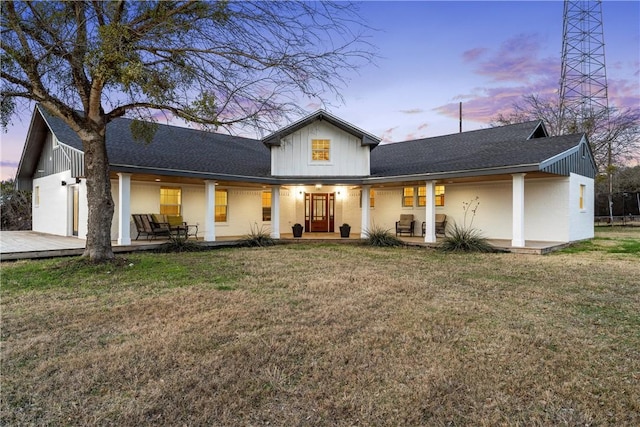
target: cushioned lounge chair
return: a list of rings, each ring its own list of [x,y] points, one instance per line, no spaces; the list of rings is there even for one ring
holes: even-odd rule
[[[396,222],[396,236],[401,235],[404,233],[414,237],[414,224],[415,226],[414,216],[411,214],[400,214],[400,220]]]

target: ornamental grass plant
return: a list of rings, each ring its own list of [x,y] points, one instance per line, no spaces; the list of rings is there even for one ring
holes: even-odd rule
[[[488,242],[479,229],[473,227],[473,222],[480,203],[477,196],[469,202],[463,202],[463,225],[459,225],[455,222],[445,230],[445,238],[440,247],[441,250],[447,252],[478,252],[483,253],[496,251]],[[470,213],[471,215],[469,224],[467,226],[467,218]]]
[[[403,246],[406,244],[404,242],[395,236],[393,234],[390,230],[374,224],[366,231],[366,235],[365,244],[370,246],[381,247],[392,247]]]

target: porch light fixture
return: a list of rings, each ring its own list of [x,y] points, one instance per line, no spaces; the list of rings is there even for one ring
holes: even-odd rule
[[[158,178],[157,179],[156,177],[155,182],[159,182],[162,180]]]
[[[67,184],[67,182],[63,180],[62,182],[61,180],[61,186],[66,186]]]
[[[320,189],[322,188],[322,184],[316,184],[315,187],[316,189]]]
[[[76,177],[75,182],[77,183],[75,184],[79,184],[81,183],[81,179],[80,177]]]

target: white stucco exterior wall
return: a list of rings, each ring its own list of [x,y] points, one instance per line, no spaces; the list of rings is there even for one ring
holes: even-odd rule
[[[40,178],[33,179],[32,208],[32,227],[33,231],[63,236],[71,235],[70,228],[70,185],[62,186],[60,182],[64,181],[70,184],[72,180],[70,171],[67,171]],[[39,202],[36,203],[36,190],[39,195]]]
[[[569,177],[525,179],[525,240],[565,242],[593,237],[593,180],[578,175]],[[472,212],[468,212],[466,222],[481,231],[487,238],[512,240],[512,183],[508,180],[494,182],[476,183],[445,184],[445,206],[436,208],[436,213],[447,214],[449,224],[464,224],[463,203],[468,203],[478,197],[479,205],[474,218]],[[345,222],[351,225],[353,234],[361,233],[360,189],[347,186],[324,186],[318,189],[311,185],[303,186],[282,186],[280,197],[280,230],[282,234],[289,234],[293,223],[304,223],[304,193],[336,193],[334,217],[335,233],[339,233],[339,226]],[[182,189],[182,211],[184,219],[190,224],[199,224],[199,237],[204,236],[205,212],[204,185],[191,185],[149,182],[135,182],[135,176],[131,186],[131,213],[158,213],[160,205],[160,190],[161,186],[178,187]],[[228,193],[228,222],[216,222],[216,236],[242,236],[250,232],[252,226],[262,227],[266,231],[271,231],[271,221],[262,222],[262,191],[270,188],[218,186],[218,190],[226,189]],[[402,186],[373,188],[375,196],[375,205],[370,211],[370,224],[395,232],[395,223],[403,213],[413,214],[416,222],[414,233],[420,236],[422,223],[425,219],[425,207],[402,207]],[[65,189],[60,186],[61,176],[42,178],[41,202],[47,203],[43,196]],[[68,232],[64,221],[46,220],[49,226],[63,226],[56,230],[49,228],[45,232],[64,235]],[[50,213],[61,219],[68,215],[66,204],[58,204]],[[85,229],[80,231],[81,236],[86,236],[86,192],[81,191],[81,199],[85,195],[81,211],[81,221],[84,216]],[[579,210],[580,184],[585,186],[585,209]],[[34,229],[43,222],[41,212],[34,208]],[[113,215],[112,238],[117,239],[117,215]],[[117,203],[117,181],[112,181],[113,200]],[[129,217],[132,240],[136,237],[135,225]]]
[[[134,175],[131,186],[131,214],[147,214],[160,213],[160,187],[175,187],[181,189],[182,199],[182,214],[185,221],[189,224],[198,225],[198,235],[201,239],[205,234],[205,185],[179,184],[156,182],[136,182]],[[215,190],[226,190],[228,195],[228,221],[215,223],[216,236],[242,236],[248,234],[252,226],[271,230],[271,221],[262,221],[262,189],[253,187],[249,188],[217,186]],[[292,213],[294,204],[291,193],[288,189],[281,189],[281,210],[280,223],[282,232],[287,233],[285,226],[296,216]],[[114,217],[112,222],[111,233],[112,240],[117,240],[118,234],[118,180],[112,180],[112,195],[115,205]],[[136,240],[137,232],[131,216],[129,220],[132,240]]]
[[[569,241],[589,239],[594,237],[595,190],[594,185],[594,180],[590,178],[572,173],[569,178],[569,227]],[[580,208],[580,186],[584,185],[584,192],[583,209]]]
[[[587,237],[590,232],[593,236],[593,187],[592,180],[576,175],[573,179],[576,183],[570,183],[569,177],[562,177],[543,179],[525,179],[525,240],[532,240],[566,242]],[[466,224],[478,229],[488,238],[512,240],[512,181],[497,181],[493,182],[464,184],[445,184],[445,206],[436,206],[436,213],[443,213],[447,215],[449,224],[465,225],[463,203],[469,203],[477,197],[479,204],[474,215],[469,211],[466,218]],[[413,214],[416,222],[414,232],[419,236],[421,232],[421,225],[425,218],[425,207],[402,207],[402,187],[395,188],[376,188],[376,206],[371,211],[373,224],[394,231],[396,222],[401,214]],[[591,202],[586,202],[591,212],[572,212],[571,205],[578,206],[579,188],[578,182],[587,181],[586,193],[591,195]],[[569,195],[570,188],[575,188],[576,196]],[[578,228],[578,223],[580,232],[569,231]],[[575,198],[575,203],[569,202]]]
[[[280,146],[271,146],[271,166],[272,174],[276,176],[365,176],[370,174],[370,150],[368,146],[362,146],[360,140],[354,136],[324,121],[318,121],[283,138]],[[331,140],[329,161],[313,161],[311,157],[311,143],[312,139],[327,139]]]

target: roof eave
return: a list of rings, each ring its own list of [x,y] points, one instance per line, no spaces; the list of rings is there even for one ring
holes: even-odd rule
[[[464,178],[478,176],[500,175],[521,173],[536,172],[540,170],[540,163],[530,163],[532,164],[512,165],[508,166],[465,170],[420,173],[404,175],[384,176],[379,176],[371,177],[366,180],[378,183],[423,180],[427,181],[432,180],[445,179]]]
[[[319,110],[303,118],[263,138],[262,142],[268,147],[280,145],[283,138],[303,128],[316,121],[326,121],[336,127],[360,139],[362,146],[368,146],[373,148],[379,144],[381,139],[363,130],[358,128],[323,110]]]
[[[205,180],[219,180],[239,182],[264,183],[269,183],[274,184],[278,181],[271,177],[252,176],[244,175],[228,174],[209,172],[194,171],[177,169],[150,167],[120,164],[110,164],[110,171],[115,172],[162,175],[189,178],[197,178]]]
[[[19,190],[31,190],[33,174],[39,159],[27,154],[32,153],[40,153],[45,140],[39,141],[34,141],[36,133],[40,132],[41,129],[46,126],[46,121],[40,112],[38,108],[34,108],[31,118],[27,134],[16,173],[15,176],[16,188]],[[38,115],[42,123],[36,128],[36,122]],[[33,144],[37,144],[40,146],[34,150]]]

